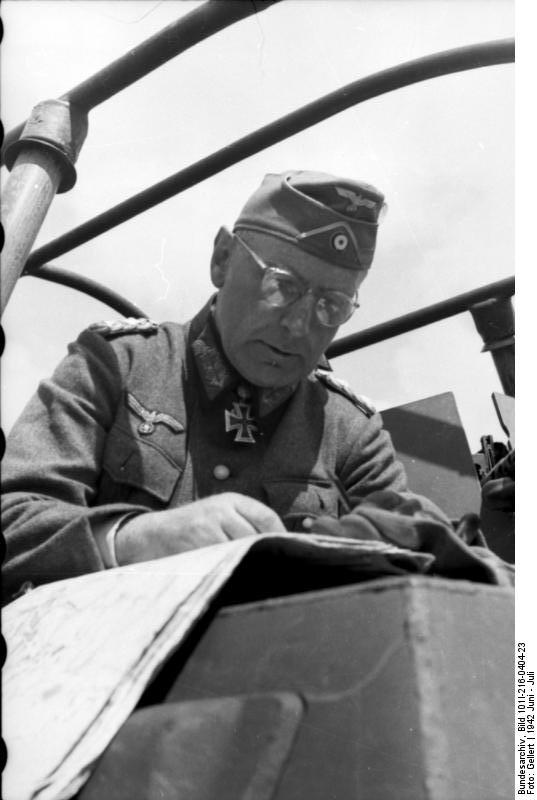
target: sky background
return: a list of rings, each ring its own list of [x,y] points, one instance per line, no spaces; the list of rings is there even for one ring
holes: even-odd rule
[[[154,319],[183,321],[195,314],[210,293],[209,264],[213,238],[221,224],[232,225],[246,199],[267,172],[312,169],[368,180],[385,192],[389,210],[379,232],[376,260],[361,292],[361,309],[338,333],[345,335],[514,274],[514,65],[498,65],[435,79],[365,102],[232,167],[58,259],[56,264],[99,280],[132,300]],[[181,55],[90,113],[89,132],[77,164],[76,188],[56,198],[38,238],[36,247],[229,143],[308,102],[370,73],[441,50],[514,36],[514,4],[508,0],[285,0],[259,15],[243,20]],[[199,4],[149,0],[3,0],[1,12],[5,30],[2,57],[2,119],[6,131],[25,119],[37,102],[60,95]],[[334,372],[382,408],[453,390],[472,450],[479,449],[479,436],[489,433],[504,440],[489,396],[501,388],[490,355],[480,353],[482,342],[468,313],[334,360]],[[8,340],[2,366],[2,428],[7,432],[41,378],[50,374],[80,330],[95,320],[116,318],[117,313],[85,295],[28,276],[18,283],[2,322]]]

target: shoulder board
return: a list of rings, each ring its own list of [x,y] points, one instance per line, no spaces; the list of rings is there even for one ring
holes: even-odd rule
[[[336,378],[332,374],[325,371],[317,369],[314,374],[322,383],[330,389],[344,396],[349,400],[368,417],[372,416],[376,413],[376,409],[369,399],[362,395],[355,394],[347,382]]]
[[[159,323],[147,318],[137,318],[132,317],[111,321],[102,321],[91,324],[87,329],[93,332],[98,333],[107,338],[121,335],[132,334],[142,334],[147,335],[155,333],[158,329]]]

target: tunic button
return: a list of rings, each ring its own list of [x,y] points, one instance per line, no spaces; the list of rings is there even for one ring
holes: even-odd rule
[[[220,464],[214,467],[213,473],[214,477],[218,480],[226,480],[230,475],[230,469],[225,465]]]
[[[312,528],[314,520],[311,518],[307,517],[303,520],[302,524],[304,529],[308,530]]]

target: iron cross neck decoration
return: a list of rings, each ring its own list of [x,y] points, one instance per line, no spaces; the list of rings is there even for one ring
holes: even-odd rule
[[[246,401],[250,398],[250,392],[246,387],[238,386],[239,401],[233,401],[231,410],[225,409],[224,411],[226,432],[235,432],[234,442],[239,443],[255,444],[256,440],[253,433],[258,431],[258,427],[254,420],[251,403]]]

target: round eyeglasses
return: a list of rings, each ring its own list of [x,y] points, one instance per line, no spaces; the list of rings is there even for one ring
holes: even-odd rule
[[[316,301],[314,306],[317,320],[323,327],[338,327],[349,319],[359,306],[356,293],[353,297],[335,290],[316,290],[300,281],[295,275],[286,269],[267,264],[235,233],[235,238],[249,254],[263,273],[260,286],[260,293],[270,306],[282,308],[290,306],[308,294],[312,294]]]

